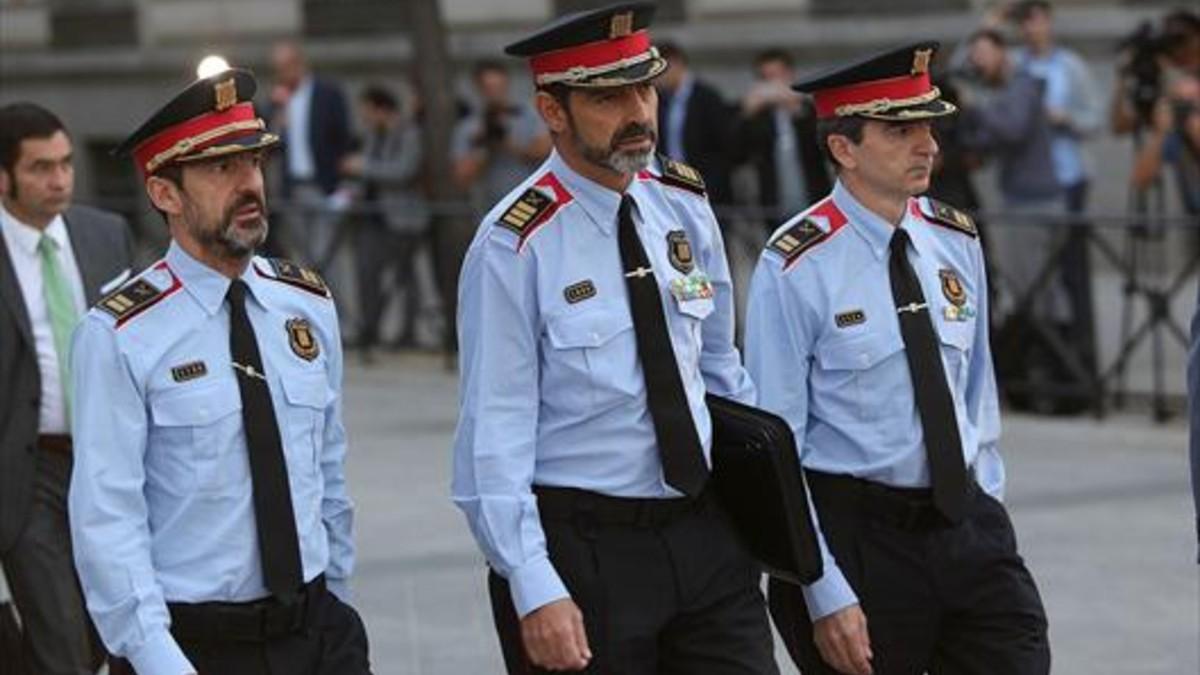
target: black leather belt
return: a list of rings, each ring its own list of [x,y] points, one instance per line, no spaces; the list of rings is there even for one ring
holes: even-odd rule
[[[263,642],[302,631],[310,625],[316,601],[326,590],[324,574],[304,586],[302,592],[293,600],[287,603],[271,598],[243,603],[210,602],[198,603],[167,603],[172,622],[171,631],[179,640],[194,642]]]
[[[932,490],[928,488],[907,488],[895,487],[846,475],[831,474],[805,469],[805,477],[818,507],[853,508],[870,518],[897,528],[907,530],[929,530],[945,528],[952,525],[937,509],[933,502]],[[969,501],[979,489],[974,480],[969,480]]]
[[[67,434],[42,434],[38,436],[37,446],[43,450],[65,454],[71,454],[73,445],[71,436]]]
[[[706,492],[696,498],[628,498],[614,497],[579,489],[535,486],[533,490],[537,497],[540,516],[545,520],[564,520],[586,519],[598,525],[615,525],[650,528],[663,527],[689,514],[701,512],[709,502]]]

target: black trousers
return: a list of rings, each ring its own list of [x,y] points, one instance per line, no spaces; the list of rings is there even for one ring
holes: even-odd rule
[[[355,251],[361,314],[361,326],[359,334],[359,346],[367,348],[377,346],[380,320],[388,302],[384,292],[384,276],[387,270],[394,267],[396,276],[396,290],[404,294],[403,323],[401,344],[410,345],[415,339],[415,327],[420,308],[421,299],[415,273],[416,256],[425,239],[421,233],[397,233],[390,230],[379,215],[367,215],[360,220],[356,234]]]
[[[1045,675],[1051,669],[1046,618],[1035,582],[1018,554],[1014,531],[1004,506],[977,488],[965,520],[957,526],[947,526],[933,511],[927,497],[912,497],[916,491],[894,491],[861,480],[806,472],[825,538],[844,575],[858,596],[867,619],[875,675]],[[772,579],[768,590],[771,614],[793,660],[805,675],[836,675],[836,671],[823,661],[813,641],[813,629],[800,587]]]
[[[777,675],[773,654],[773,641],[759,585],[760,571],[739,542],[724,515],[711,500],[651,500],[618,499],[575,490],[539,491],[539,507],[551,561],[582,612],[593,661],[584,672],[594,675]],[[524,651],[519,624],[506,580],[491,571],[488,579],[493,613],[508,672],[515,675],[548,672],[531,666]]]
[[[236,635],[236,626],[256,624],[240,617],[235,620],[215,603],[186,606],[186,617],[177,604],[171,606],[173,620],[172,633],[182,650],[199,673],[221,675],[371,675],[365,626],[356,611],[325,589],[323,582],[309,596],[305,608],[297,618],[298,626],[293,630],[267,637],[252,634]],[[111,675],[126,675],[135,673],[126,662],[110,669]]]
[[[47,447],[41,438],[39,442],[33,494],[25,526],[11,548],[0,557],[0,561],[7,579],[14,604],[20,615],[24,635],[23,658],[29,663],[31,671],[43,675],[82,675],[95,672],[104,659],[104,652],[86,611],[73,560],[67,509],[67,494],[73,461],[68,442],[66,447]]]

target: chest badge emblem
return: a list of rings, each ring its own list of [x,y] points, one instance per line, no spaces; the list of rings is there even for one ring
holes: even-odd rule
[[[944,295],[955,307],[961,307],[966,304],[967,296],[966,291],[955,271],[947,268],[939,271],[939,276],[941,280],[941,287]]]
[[[671,265],[682,274],[687,275],[695,268],[694,256],[690,243],[684,230],[674,230],[667,233],[668,254]]]
[[[297,317],[290,319],[285,323],[289,339],[289,343],[294,353],[301,358],[310,361],[314,360],[318,355],[320,351],[319,345],[314,336],[309,323],[307,319]]]

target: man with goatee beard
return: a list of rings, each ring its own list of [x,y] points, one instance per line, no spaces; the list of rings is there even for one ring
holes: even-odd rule
[[[626,3],[564,17],[505,51],[529,59],[537,87],[535,105],[555,144],[550,158],[485,217],[463,264],[460,291],[461,411],[454,448],[453,499],[463,512],[490,565],[489,586],[494,618],[509,672],[769,674],[777,672],[757,567],[706,490],[711,430],[706,391],[752,404],[755,392],[733,344],[733,295],[723,243],[700,176],[692,168],[655,155],[657,95],[651,81],[667,67],[646,32],[654,4]]]
[[[351,503],[346,492],[343,464],[346,447],[341,411],[342,351],[335,308],[321,277],[292,263],[254,256],[268,229],[262,169],[266,151],[279,140],[258,119],[250,102],[256,83],[248,71],[228,70],[193,83],[150,118],[117,151],[133,155],[150,200],[169,225],[172,241],[164,259],[100,301],[75,333],[73,349],[75,463],[69,502],[76,563],[88,607],[107,649],[125,659],[112,670],[146,675],[287,673],[333,675],[369,673],[366,632],[356,612],[345,602],[354,558]]]

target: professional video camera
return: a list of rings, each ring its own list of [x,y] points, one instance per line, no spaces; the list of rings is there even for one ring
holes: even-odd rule
[[[1141,23],[1137,29],[1118,43],[1117,51],[1128,55],[1121,74],[1128,77],[1128,89],[1126,93],[1136,113],[1138,126],[1144,126],[1150,123],[1155,105],[1162,93],[1162,70],[1159,59],[1168,54],[1182,37],[1177,33],[1168,33],[1157,30],[1150,20]]]

